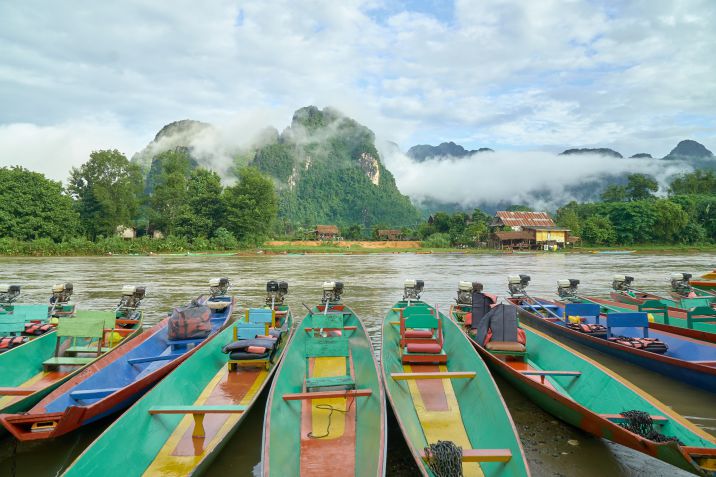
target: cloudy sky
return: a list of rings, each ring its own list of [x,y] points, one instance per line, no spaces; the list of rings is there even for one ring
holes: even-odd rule
[[[482,0],[447,2],[431,0],[382,3],[374,0],[199,1],[138,1],[106,2],[27,0],[0,3],[0,165],[19,164],[63,180],[69,167],[83,163],[92,149],[116,147],[130,156],[149,142],[161,126],[176,119],[191,118],[234,127],[237,137],[266,124],[285,128],[294,110],[304,105],[333,106],[371,127],[384,139],[396,141],[401,147],[452,140],[470,148],[489,147],[503,151],[559,151],[567,147],[612,147],[627,155],[642,151],[663,157],[680,139],[693,138],[716,150],[716,4],[713,0],[571,1]]]

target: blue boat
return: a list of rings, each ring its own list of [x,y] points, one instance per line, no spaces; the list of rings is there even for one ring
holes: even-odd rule
[[[605,315],[600,313],[600,306],[596,304],[563,304],[544,299],[522,296],[507,298],[509,303],[517,307],[520,318],[527,324],[544,331],[553,336],[569,338],[598,350],[672,378],[716,393],[716,344],[649,328],[647,313],[610,313]],[[644,343],[643,338],[657,338],[669,348],[663,354],[634,347],[628,343],[632,341]],[[599,331],[583,332],[569,327],[569,317],[578,317],[583,325],[600,325],[605,328]],[[628,337],[625,340],[618,337]]]
[[[0,414],[0,423],[20,441],[37,440],[58,437],[85,425],[129,407],[155,384],[206,343],[220,331],[231,323],[235,299],[226,295],[229,284],[228,279],[211,280],[212,297],[200,297],[192,303],[207,306],[210,310],[211,331],[207,337],[183,340],[172,340],[168,338],[169,316],[118,350],[99,359],[84,372],[75,376],[48,395],[24,414]]]

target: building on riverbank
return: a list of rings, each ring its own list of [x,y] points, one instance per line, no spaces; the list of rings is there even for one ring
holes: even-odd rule
[[[317,225],[315,229],[311,233],[316,240],[334,240],[338,239],[340,235],[340,231],[337,226],[333,225]]]
[[[552,250],[573,245],[578,241],[580,237],[570,236],[570,229],[558,227],[546,212],[528,212],[498,211],[490,225],[492,231],[489,242],[492,247],[500,249],[537,249]]]

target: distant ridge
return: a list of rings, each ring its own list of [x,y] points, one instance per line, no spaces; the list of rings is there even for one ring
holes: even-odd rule
[[[609,148],[575,148],[573,149],[568,149],[559,154],[562,155],[572,155],[591,154],[595,154],[618,158],[623,158],[622,154]]]
[[[693,140],[681,140],[678,144],[664,159],[702,158],[713,158],[714,154],[703,145]]]
[[[442,157],[456,157],[456,158],[468,156],[476,153],[491,152],[495,152],[489,148],[480,148],[476,150],[467,150],[462,146],[452,142],[444,142],[437,146],[427,145],[417,145],[412,147],[407,151],[407,155],[415,161],[420,162],[433,158]]]
[[[633,155],[629,157],[632,158],[653,158],[653,156],[651,154],[647,153],[638,153]]]

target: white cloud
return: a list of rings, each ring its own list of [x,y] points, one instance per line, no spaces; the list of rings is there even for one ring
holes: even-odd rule
[[[122,149],[129,155],[142,147],[164,123],[186,118],[221,124],[247,112],[256,114],[254,123],[280,116],[277,128],[287,124],[292,111],[307,104],[332,105],[406,148],[414,144],[458,140],[469,148],[489,146],[504,150],[547,149],[556,151],[569,146],[611,146],[628,155],[641,151],[663,156],[681,139],[689,137],[716,148],[716,56],[712,52],[716,39],[716,4],[711,0],[570,1],[456,0],[450,20],[443,11],[431,16],[430,7],[415,9],[359,0],[340,1],[314,0],[178,2],[57,2],[31,0],[0,3],[0,123],[3,132],[0,151],[13,153],[12,161],[56,175],[61,164],[73,164],[96,144]],[[45,165],[35,158],[42,147],[64,152],[66,160]],[[91,117],[113,118],[93,128]],[[11,161],[4,152],[0,165]],[[34,143],[20,144],[22,136]]]

